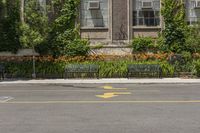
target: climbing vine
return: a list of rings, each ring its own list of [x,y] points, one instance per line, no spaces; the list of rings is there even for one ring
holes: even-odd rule
[[[184,3],[181,1],[183,0],[162,0],[162,6],[161,13],[164,19],[164,21],[165,27],[162,33],[164,39],[163,40],[163,44],[162,48],[165,50],[171,51],[174,52],[179,53],[182,51],[186,50],[185,45],[185,32],[186,28],[185,19],[185,10]]]
[[[48,47],[51,54],[55,56],[66,55],[71,56],[80,55],[84,55],[88,53],[89,49],[89,44],[87,40],[81,40],[79,33],[79,31],[75,23],[78,13],[78,7],[80,4],[80,0],[65,0],[61,1],[57,0],[54,0],[52,1],[53,9],[58,12],[54,12],[54,15],[53,15],[55,18],[51,25],[52,28],[50,33],[49,40],[48,45],[49,43],[49,47]]]

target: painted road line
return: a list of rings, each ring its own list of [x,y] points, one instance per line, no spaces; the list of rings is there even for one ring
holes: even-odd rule
[[[167,101],[161,100],[163,101],[12,101],[4,102],[0,102],[0,105],[5,104],[96,104],[100,103],[98,104],[105,103],[127,103],[138,104],[136,103],[141,104],[139,103],[143,104],[148,103],[146,104],[162,103],[181,103],[179,104],[184,103],[182,104],[186,103],[184,104],[189,103],[200,103],[200,100],[196,100],[182,101],[169,101],[165,100]]]
[[[26,89],[28,90],[0,90],[0,92],[21,92],[19,93],[26,92],[104,92],[107,90],[30,90]]]
[[[127,90],[127,88],[115,88],[111,86],[102,86],[102,88],[104,88],[106,90]]]
[[[103,98],[105,99],[115,97],[121,95],[128,95],[132,93],[129,92],[112,92],[108,93],[104,93],[103,95],[96,95],[96,97]]]
[[[113,92],[114,94],[121,95],[128,95],[132,93],[130,92]]]
[[[118,95],[113,94],[115,93],[105,93],[102,95],[96,95],[96,97],[102,98],[106,99],[118,96]]]
[[[99,90],[101,89],[95,90],[82,90],[84,89],[80,90],[47,90],[49,89],[45,90],[27,90],[29,89],[25,90],[12,90],[6,89],[8,90],[1,90],[0,88],[0,93],[3,92],[13,92],[17,93],[20,92],[18,93],[27,92],[104,92],[109,90]],[[161,90],[154,90],[156,89],[152,90],[149,89],[145,90],[141,90],[137,89],[139,90],[135,90],[131,89],[133,90],[130,89],[129,91],[134,92],[145,92],[143,93],[150,92],[161,92]],[[113,91],[115,90],[110,90]]]

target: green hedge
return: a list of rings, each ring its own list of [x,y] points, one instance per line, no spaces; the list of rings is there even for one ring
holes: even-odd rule
[[[70,62],[72,63],[61,61],[57,62],[47,61],[36,61],[36,73],[38,77],[45,77],[45,75],[52,75],[49,77],[56,78],[62,78],[64,71],[65,66],[68,64],[96,64],[100,66],[100,78],[112,78],[117,77],[119,78],[126,77],[127,69],[127,65],[130,64],[160,64],[163,71],[163,76],[172,76],[174,72],[174,68],[166,62],[148,61],[136,61],[124,60],[120,60],[118,61],[97,61],[95,62],[87,61],[79,63],[75,62]],[[16,62],[12,62],[5,62],[4,64],[6,67],[6,69],[8,77],[10,76],[8,75],[15,77],[31,78],[32,70],[32,61]]]
[[[200,59],[193,62],[193,72],[196,76],[200,77]]]
[[[127,65],[130,64],[160,64],[163,73],[163,77],[169,77],[173,76],[175,71],[174,66],[171,65],[166,61],[161,62],[157,61],[139,61],[123,60],[120,60],[116,61],[95,61],[75,62],[55,61],[36,61],[36,73],[38,78],[61,78],[63,77],[64,69],[67,64],[96,64],[100,66],[100,78],[121,78],[126,77],[127,69]],[[19,78],[17,77],[26,78],[31,78],[31,75],[33,70],[32,65],[32,61],[25,61],[17,62],[12,61],[8,62],[0,62],[5,65],[6,69],[7,77],[14,77]],[[187,63],[186,66],[191,69],[188,69],[184,71],[186,72],[191,72],[197,76],[200,76],[200,60],[197,60],[190,63]]]

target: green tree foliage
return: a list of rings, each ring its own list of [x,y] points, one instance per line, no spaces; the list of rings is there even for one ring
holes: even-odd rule
[[[20,19],[19,12],[19,7],[20,5],[19,0],[0,0],[0,51],[7,51],[16,52],[20,46],[18,31],[18,27]]]
[[[25,22],[22,22],[21,26],[20,24],[20,41],[23,48],[33,48],[38,45],[46,41],[48,34],[48,18],[44,11],[43,7],[41,7],[37,0],[26,0],[25,3]]]
[[[182,0],[162,0],[162,7],[161,12],[164,19],[165,27],[165,28],[162,33],[164,39],[163,40],[163,46],[160,46],[165,50],[166,50],[174,52],[179,53],[186,50],[185,43],[185,31],[186,27],[185,20],[185,13],[184,2],[183,4]]]
[[[40,5],[39,0],[25,0],[23,18],[25,20],[20,22],[20,0],[0,0],[0,51],[17,51],[19,47],[26,48],[35,48],[41,53],[51,54],[55,56],[66,55],[72,56],[77,55],[86,55],[90,49],[89,44],[87,40],[81,40],[77,26],[75,25],[75,21],[77,17],[78,13],[77,9],[80,3],[80,0],[55,0],[47,1],[47,7]]]
[[[37,31],[32,29],[29,25],[24,23],[24,25],[23,23],[20,27],[21,32],[20,41],[22,45],[23,48],[33,48],[39,44],[44,41],[44,39],[42,35],[41,36],[40,32]]]

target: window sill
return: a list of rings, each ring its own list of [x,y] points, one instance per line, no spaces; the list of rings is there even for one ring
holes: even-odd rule
[[[131,28],[136,29],[161,29],[161,26],[147,26],[149,27],[145,26],[134,26]]]
[[[134,26],[131,28],[136,29],[161,29],[161,26]]]
[[[82,27],[79,29],[84,30],[108,30],[108,28],[106,27]]]

